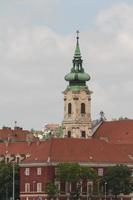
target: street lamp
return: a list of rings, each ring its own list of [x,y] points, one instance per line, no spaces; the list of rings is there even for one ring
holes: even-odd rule
[[[105,197],[104,195],[105,198],[104,199],[106,200],[106,196],[107,188],[107,182],[104,182],[105,189],[104,187],[105,191]]]
[[[12,176],[13,180],[13,184],[12,191],[12,196],[13,198],[11,199],[15,200],[15,163],[13,162],[12,166],[13,174],[13,178]]]

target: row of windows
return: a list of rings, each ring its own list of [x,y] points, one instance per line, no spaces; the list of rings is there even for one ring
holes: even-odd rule
[[[30,168],[25,168],[25,172],[24,172],[26,176],[29,176],[30,174]],[[35,169],[37,170],[36,173],[37,171],[37,175],[42,175],[42,168],[38,167],[40,168]]]
[[[77,189],[78,186],[80,189],[80,193],[84,194],[89,193],[87,194],[92,194],[93,190],[93,183],[92,181],[86,182],[82,181],[84,182],[78,183],[74,183],[62,182],[60,183],[59,181],[55,181],[57,182],[55,183],[57,187],[61,194],[64,194],[70,192],[75,192]]]
[[[76,187],[76,183],[70,184],[64,182],[64,183],[57,182],[55,183],[59,191],[61,191],[61,193],[68,193],[66,192],[70,191],[68,192],[75,191],[77,186]],[[42,183],[36,183],[36,186],[34,181],[33,184],[27,183],[25,183],[25,192],[40,192],[44,191],[42,189]],[[80,189],[82,190],[80,192],[82,193],[86,191],[86,192],[89,191],[87,192],[92,193],[93,189],[93,182],[88,182],[86,186],[86,188],[84,184],[83,184]]]
[[[85,131],[81,131],[81,138],[86,138],[86,132]],[[67,135],[69,139],[70,137],[71,139],[72,134],[71,136],[71,131],[68,131]]]
[[[30,191],[33,191],[34,192],[36,191],[36,192],[42,192],[42,183],[36,183],[36,185],[35,185],[35,182],[33,182],[32,188],[31,188],[31,184],[30,183],[25,183],[25,192],[30,192]],[[35,187],[35,186],[37,186]],[[31,189],[32,189],[32,190]]]
[[[98,176],[103,176],[103,168],[98,168]],[[30,175],[30,168],[25,168],[25,175],[28,176]],[[37,171],[37,175],[42,175],[42,167],[41,169],[40,167],[36,169]],[[56,169],[58,168],[55,168],[55,176],[56,174]]]
[[[81,114],[85,114],[86,112],[85,104],[83,103],[81,103],[81,112],[80,110]],[[68,103],[68,114],[72,114],[72,104],[70,103]]]
[[[104,169],[102,168],[98,168],[97,171],[98,176],[103,176],[104,172]],[[55,176],[59,175],[58,174],[58,168],[55,168]]]

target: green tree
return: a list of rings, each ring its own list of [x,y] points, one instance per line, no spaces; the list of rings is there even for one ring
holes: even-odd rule
[[[69,191],[68,191],[70,198],[75,199],[79,199],[80,197],[81,184],[81,180],[85,179],[94,180],[97,176],[97,174],[94,169],[86,167],[83,167],[81,166],[77,163],[60,163],[57,167],[58,171],[57,169],[57,177],[60,181],[67,182],[68,182],[68,184],[72,183],[76,183],[76,191],[73,193],[72,193]]]
[[[80,177],[79,178],[80,172],[80,168],[79,164],[75,163],[74,164],[66,163],[60,163],[57,167],[58,169],[57,178],[61,180],[62,181],[66,181],[70,183],[70,182],[73,183],[78,181]]]
[[[52,182],[48,182],[50,183],[47,183],[46,188],[46,192],[50,198],[51,198],[55,197],[58,193],[58,189],[56,185]]]
[[[110,190],[111,190],[112,194],[116,196],[120,194],[120,193],[127,194],[131,193],[133,190],[133,184],[131,176],[131,172],[130,168],[129,168],[125,165],[115,165],[117,166],[110,167],[108,168],[106,173],[103,179],[103,182],[107,184],[107,191]]]
[[[80,167],[80,178],[82,179],[86,179],[93,180],[97,178],[98,177],[96,171],[92,168],[84,167]]]
[[[9,200],[12,196],[13,180],[13,168],[12,164],[9,163],[7,164],[3,162],[0,162],[0,199],[3,200]],[[15,165],[15,197],[16,199],[19,198],[19,169],[18,165]]]
[[[59,138],[63,136],[63,126],[62,125],[58,127],[56,131],[56,137]]]

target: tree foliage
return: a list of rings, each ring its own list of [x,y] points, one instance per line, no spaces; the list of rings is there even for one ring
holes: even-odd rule
[[[80,167],[80,178],[82,179],[86,179],[93,180],[97,178],[97,174],[95,170],[92,168],[84,167]]]
[[[3,162],[0,162],[0,199],[3,200],[7,200],[11,198],[12,196],[13,180],[13,168],[12,164],[9,163],[7,164]],[[15,197],[16,199],[19,198],[19,169],[18,165],[15,165]]]
[[[63,182],[73,183],[76,184],[76,190],[74,192],[70,192],[68,188],[70,200],[71,199],[78,199],[80,198],[81,184],[81,180],[86,179],[93,180],[97,178],[97,174],[95,170],[91,168],[85,167],[80,166],[78,163],[60,163],[57,167],[57,179],[58,179]]]
[[[125,165],[115,165],[117,166],[109,167],[106,173],[104,178],[104,182],[108,183],[107,184],[107,188],[108,190],[110,189],[114,195],[119,195],[120,193],[127,194],[131,193],[133,190],[133,184],[131,176],[131,172],[130,168],[129,168]]]
[[[58,194],[58,189],[56,185],[52,182],[48,182],[50,183],[47,183],[46,188],[46,193],[50,196],[48,197],[52,197],[51,198]]]
[[[90,179],[92,180],[97,177],[97,174],[94,169],[86,167],[83,167],[81,166],[77,163],[60,163],[57,167],[58,169],[57,178],[61,180],[62,181],[73,182],[77,182],[82,179]]]
[[[80,170],[80,166],[76,163],[72,164],[66,163],[60,163],[57,167],[58,169],[57,178],[61,180],[62,181],[73,182],[77,182],[79,179]]]

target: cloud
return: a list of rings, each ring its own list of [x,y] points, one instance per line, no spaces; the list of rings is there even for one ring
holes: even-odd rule
[[[75,46],[75,35],[73,34],[65,36],[57,33],[47,26],[37,25],[30,23],[24,26],[21,24],[16,26],[8,22],[6,26],[2,20],[0,22],[0,59],[0,92],[1,90],[0,107],[1,112],[0,121],[0,126],[9,124],[10,126],[16,120],[18,123],[26,128],[40,128],[47,122],[61,122],[63,119],[63,96],[62,91],[66,88],[67,84],[64,80],[64,75],[69,72],[72,65],[72,59]],[[84,62],[84,68],[91,76],[91,80],[88,84],[90,89],[93,90],[92,101],[93,119],[97,117],[99,112],[103,110],[108,117],[111,118],[122,116],[132,117],[133,82],[132,79],[133,70],[132,66],[133,60],[133,28],[132,20],[133,16],[133,6],[125,4],[118,4],[106,10],[101,11],[97,16],[95,24],[86,31],[81,31],[80,38],[80,44]],[[18,3],[32,5],[32,12],[34,12],[35,1],[26,1],[19,0]],[[53,5],[53,0],[49,1],[45,1],[44,10],[47,3]],[[58,0],[52,9],[58,5]],[[10,7],[10,12],[13,11]],[[39,6],[37,10],[39,11]]]
[[[123,116],[132,117],[132,107],[133,91],[132,87],[133,85],[132,78],[133,70],[132,66],[133,60],[133,24],[132,20],[133,14],[133,6],[125,4],[116,5],[109,9],[102,12],[97,16],[96,23],[95,27],[91,30],[86,33],[84,33],[85,41],[88,45],[88,53],[85,54],[88,55],[88,63],[87,63],[90,67],[92,78],[97,85],[99,85],[98,89],[99,89],[98,93],[94,95],[95,100],[95,104],[93,104],[94,110],[95,112],[95,105],[97,109],[101,107],[105,112],[110,119],[116,117]],[[99,98],[103,98],[103,103],[99,102]],[[92,88],[96,89],[92,84]],[[86,44],[83,45],[86,46]]]

